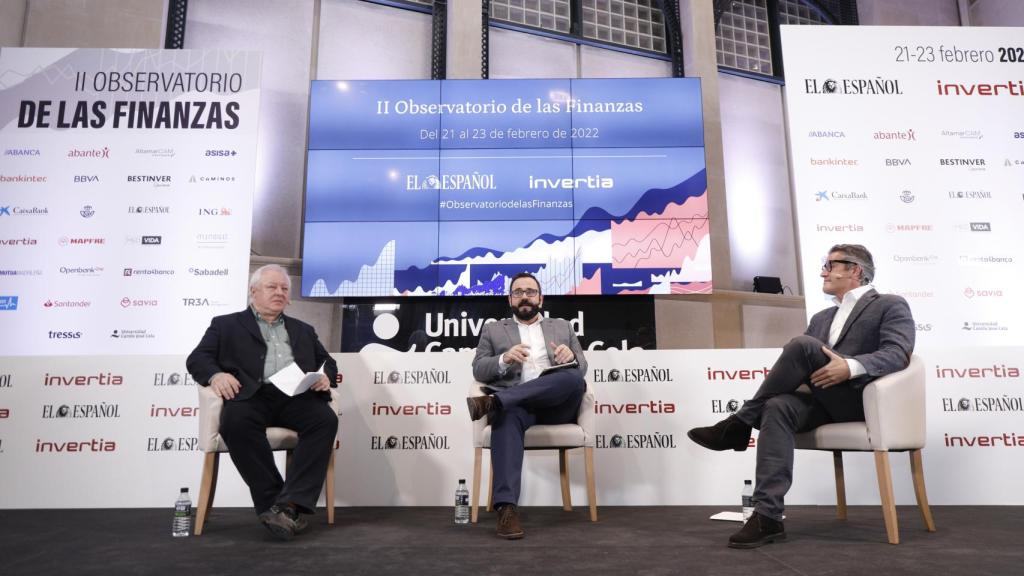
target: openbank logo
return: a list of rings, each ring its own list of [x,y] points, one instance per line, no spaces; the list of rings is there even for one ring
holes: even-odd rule
[[[127,211],[131,214],[170,214],[171,210],[169,206],[129,206]]]
[[[47,207],[29,207],[29,208],[17,206],[0,206],[0,217],[7,216],[45,216],[49,214]]]
[[[230,235],[225,233],[201,233],[195,235],[195,241],[198,248],[203,249],[221,249],[225,248],[230,240]]]
[[[64,236],[58,240],[58,244],[63,247],[72,246],[96,246],[103,245],[107,242],[105,238],[94,238],[68,237]]]
[[[144,235],[142,236],[125,236],[125,245],[145,245],[149,246],[162,244],[162,235]]]
[[[564,189],[568,190],[579,189],[610,189],[614,188],[614,179],[609,177],[603,177],[599,175],[594,175],[582,177],[549,179],[547,178],[536,178],[532,175],[528,177],[528,185],[530,189]]]
[[[937,264],[939,261],[939,256],[932,254],[894,254],[892,258],[893,262],[901,264],[913,264],[928,265]]]
[[[189,372],[155,372],[153,378],[153,386],[195,386],[196,383]]]
[[[824,158],[816,158],[812,157],[809,159],[812,166],[831,167],[855,167],[859,165],[859,160],[857,159],[836,157]]]
[[[978,322],[974,321],[964,321],[961,330],[971,332],[1009,332],[1009,327],[1008,326],[1001,324],[997,321]]]
[[[957,399],[946,397],[942,398],[943,412],[990,412],[1011,413],[1024,411],[1024,400],[1019,396],[1014,397],[1005,394],[1000,397],[964,397]]]
[[[871,78],[835,78],[813,79],[804,79],[805,94],[810,94],[878,96],[903,95],[898,79],[889,79],[876,76]]]
[[[124,277],[143,276],[165,276],[174,275],[175,271],[172,269],[151,269],[129,268],[124,268],[122,274]]]
[[[119,404],[114,404],[102,402],[91,404],[64,404],[60,405],[52,404],[47,404],[42,406],[42,419],[101,419],[120,418]]]
[[[940,130],[940,136],[965,140],[981,140],[984,136],[982,130],[972,129],[966,129],[962,130]]]
[[[51,300],[47,299],[42,305],[45,309],[79,308],[87,308],[91,307],[92,302],[85,300]]]
[[[214,269],[189,267],[188,272],[190,275],[202,277],[221,277],[229,275],[229,268],[222,268]]]
[[[950,200],[992,200],[992,194],[990,191],[982,190],[952,190],[947,192]]]
[[[1024,435],[1019,436],[1014,433],[1004,433],[1000,435],[982,435],[966,436],[951,435],[947,433],[944,436],[944,446],[952,448],[1007,448],[1024,447]]]
[[[406,190],[414,191],[419,190],[496,190],[493,174],[482,174],[475,172],[470,174],[443,174],[439,176],[432,174],[424,176],[410,174],[406,176]]]
[[[197,215],[202,216],[232,216],[232,209],[225,207],[214,207],[212,208],[199,208],[197,211]]]
[[[146,452],[167,452],[196,451],[199,449],[197,437],[148,437]]]
[[[202,184],[209,183],[232,183],[236,181],[236,177],[231,175],[199,175],[199,176],[192,174],[188,182],[193,184],[198,183]]]
[[[109,337],[112,338],[122,340],[128,340],[151,339],[155,338],[155,334],[146,329],[113,329]]]
[[[443,404],[436,402],[429,402],[422,404],[380,404],[373,402],[371,406],[371,414],[375,416],[446,416],[452,414],[452,406],[448,404]]]
[[[999,96],[1003,95],[1018,96],[1024,96],[1024,81],[1008,81],[1005,83],[976,83],[962,84],[954,82],[945,82],[941,80],[937,80],[937,93],[941,96]]]
[[[40,149],[32,148],[5,148],[3,155],[6,157],[16,157],[20,158],[29,157],[38,157],[42,155]]]
[[[650,367],[624,368],[598,369],[594,369],[592,373],[592,378],[595,383],[670,383],[674,382],[670,368],[660,368],[656,366]]]
[[[133,154],[147,156],[155,158],[173,158],[175,155],[175,148],[136,148]]]
[[[630,434],[626,433],[600,434],[595,434],[595,447],[600,449],[611,448],[642,449],[673,449],[677,448],[674,434],[664,434],[655,432],[651,434]]]
[[[41,276],[43,273],[43,271],[39,269],[0,269],[0,277],[9,276]]]
[[[838,130],[810,130],[808,133],[808,138],[835,139],[842,139],[846,138],[845,132]]]
[[[103,159],[110,159],[110,151],[108,147],[102,147],[104,148],[92,149],[83,149],[73,148],[68,151],[66,156],[69,158],[80,158]]]
[[[19,296],[9,295],[0,295],[0,311],[13,311],[18,309]]]
[[[66,267],[62,266],[57,270],[64,275],[85,276],[94,277],[102,275],[104,271],[104,267],[96,266],[72,267]]]
[[[963,294],[967,299],[980,298],[999,298],[1003,297],[1003,291],[998,289],[976,289],[972,287],[967,287],[963,290]]]
[[[1012,264],[1015,259],[1011,256],[998,256],[986,255],[982,256],[974,255],[959,255],[958,260],[961,265],[983,265],[994,264],[999,265]]]
[[[431,370],[405,370],[377,371],[373,372],[373,384],[378,385],[414,385],[418,384],[429,385],[440,385],[453,384],[448,370],[429,369]]]
[[[676,413],[676,405],[671,402],[666,402],[659,400],[652,400],[647,402],[633,403],[604,403],[598,402],[594,404],[594,414],[641,415],[664,414],[672,414]]]
[[[896,141],[909,142],[917,140],[914,129],[908,129],[906,130],[880,131],[874,132],[872,138],[875,140]]]
[[[846,192],[822,190],[815,193],[815,201],[817,202],[835,200],[866,200],[869,198],[867,192]]]
[[[450,450],[448,436],[431,433],[426,435],[375,435],[370,437],[370,449],[374,451],[383,450],[400,450],[429,451]]]
[[[886,227],[887,232],[892,233],[907,233],[930,232],[934,232],[934,226],[930,224],[901,224],[889,223]]]
[[[35,453],[77,453],[88,452],[92,453],[103,452],[115,452],[117,449],[117,442],[105,440],[104,438],[95,438],[87,440],[59,442],[60,441],[47,441],[37,438],[35,448]]]
[[[138,307],[157,307],[159,304],[157,299],[135,299],[124,297],[119,301],[121,308]]]
[[[46,183],[48,178],[47,176],[19,174],[12,175],[0,173],[0,184],[31,184]]]
[[[818,224],[816,227],[816,231],[820,232],[837,233],[855,233],[864,232],[863,226],[856,224]]]

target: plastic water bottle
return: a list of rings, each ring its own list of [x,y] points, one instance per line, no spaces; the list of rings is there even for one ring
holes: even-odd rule
[[[454,520],[455,524],[468,524],[470,520],[469,494],[465,479],[460,479],[455,495],[455,511]]]
[[[742,513],[743,521],[746,522],[750,518],[754,511],[752,480],[745,480],[743,490],[741,495],[742,499]]]
[[[179,496],[175,503],[175,508],[172,529],[172,537],[188,537],[191,533],[191,519],[192,515],[191,502],[187,486],[180,489]]]

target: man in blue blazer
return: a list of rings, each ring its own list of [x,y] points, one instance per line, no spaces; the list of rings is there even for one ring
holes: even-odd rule
[[[197,383],[209,387],[224,400],[220,429],[231,458],[250,491],[259,520],[279,539],[288,540],[309,526],[299,513],[312,514],[325,477],[338,426],[338,419],[330,405],[329,388],[336,385],[337,365],[319,341],[313,327],[283,313],[290,301],[290,280],[285,270],[278,265],[267,265],[253,272],[249,285],[250,307],[243,311],[213,318],[201,341],[187,359],[187,368]],[[266,435],[266,427],[279,426],[295,430],[299,436],[285,481],[278,472]],[[309,391],[293,396],[288,396],[267,379],[293,362],[304,372],[317,372],[322,366],[324,374]]]
[[[812,316],[805,334],[789,342],[757,391],[736,413],[713,426],[692,429],[687,434],[695,443],[713,450],[746,450],[752,428],[758,428],[753,514],[741,530],[729,537],[729,547],[752,548],[786,538],[783,522],[784,497],[791,485],[796,434],[832,422],[864,421],[862,392],[865,385],[876,378],[907,368],[915,343],[915,325],[908,303],[900,296],[878,294],[871,285],[875,270],[872,255],[863,245],[841,244],[831,248],[822,268],[823,291],[832,296],[835,305]]]
[[[538,279],[526,272],[515,275],[510,284],[509,303],[513,317],[484,325],[473,362],[473,378],[496,391],[490,395],[466,398],[472,421],[490,415],[493,502],[498,515],[497,536],[508,539],[522,538],[524,534],[517,511],[521,480],[525,431],[534,424],[562,424],[575,422],[586,387],[584,379],[587,364],[577,338],[568,322],[562,319],[545,318],[541,313],[543,297]],[[560,369],[541,375],[545,369],[576,361],[576,366]]]

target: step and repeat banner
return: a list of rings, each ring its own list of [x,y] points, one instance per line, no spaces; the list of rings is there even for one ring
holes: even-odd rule
[[[0,53],[0,322],[0,347],[5,355],[160,354],[189,352],[211,317],[245,307],[255,170],[261,58],[257,53],[223,51],[62,49],[3,49]]]
[[[202,462],[197,440],[197,384],[183,370],[184,356],[48,357],[3,358],[0,374],[0,464],[6,472],[0,503],[3,508],[120,507],[168,507],[180,486],[198,489]],[[600,505],[737,505],[743,480],[754,477],[756,435],[747,452],[709,452],[686,439],[686,430],[723,419],[755,391],[779,352],[775,350],[615,350],[587,352],[596,400],[596,475]],[[408,353],[380,349],[335,355],[340,367],[341,418],[336,467],[337,504],[354,506],[449,505],[458,479],[472,476],[473,441],[465,400],[471,381],[472,352]],[[935,504],[1024,504],[1018,484],[1024,472],[1021,357],[1014,348],[965,349],[934,349],[923,357],[927,367],[928,442],[924,462],[930,501]],[[831,454],[798,450],[794,486],[786,501],[792,504],[829,504],[835,501]],[[561,501],[556,451],[527,453],[522,504],[555,506]],[[879,501],[873,457],[869,454],[847,454],[846,482],[850,504],[875,504]],[[251,506],[248,492],[225,454],[217,491],[218,506]],[[897,503],[914,503],[907,456],[892,454]],[[569,454],[574,502],[585,503],[582,450]]]

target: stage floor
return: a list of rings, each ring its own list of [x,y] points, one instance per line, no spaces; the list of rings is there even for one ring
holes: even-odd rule
[[[174,574],[192,576],[211,574],[370,574],[374,575],[593,574],[699,574],[756,576],[829,574],[882,576],[912,574],[1014,575],[1024,570],[1024,549],[1019,540],[1023,507],[932,506],[938,532],[926,533],[916,506],[899,507],[900,545],[888,545],[879,506],[850,507],[848,521],[835,520],[833,507],[792,506],[787,512],[788,541],[751,550],[727,549],[727,537],[741,525],[706,519],[722,507],[600,507],[600,522],[589,523],[585,505],[568,512],[555,508],[522,508],[525,540],[504,541],[494,537],[494,515],[482,511],[479,525],[453,526],[451,508],[336,508],[336,525],[328,526],[322,509],[313,517],[310,531],[289,543],[275,542],[248,509],[215,508],[202,536],[177,539],[170,536],[172,509],[59,510],[0,510],[0,574]]]

